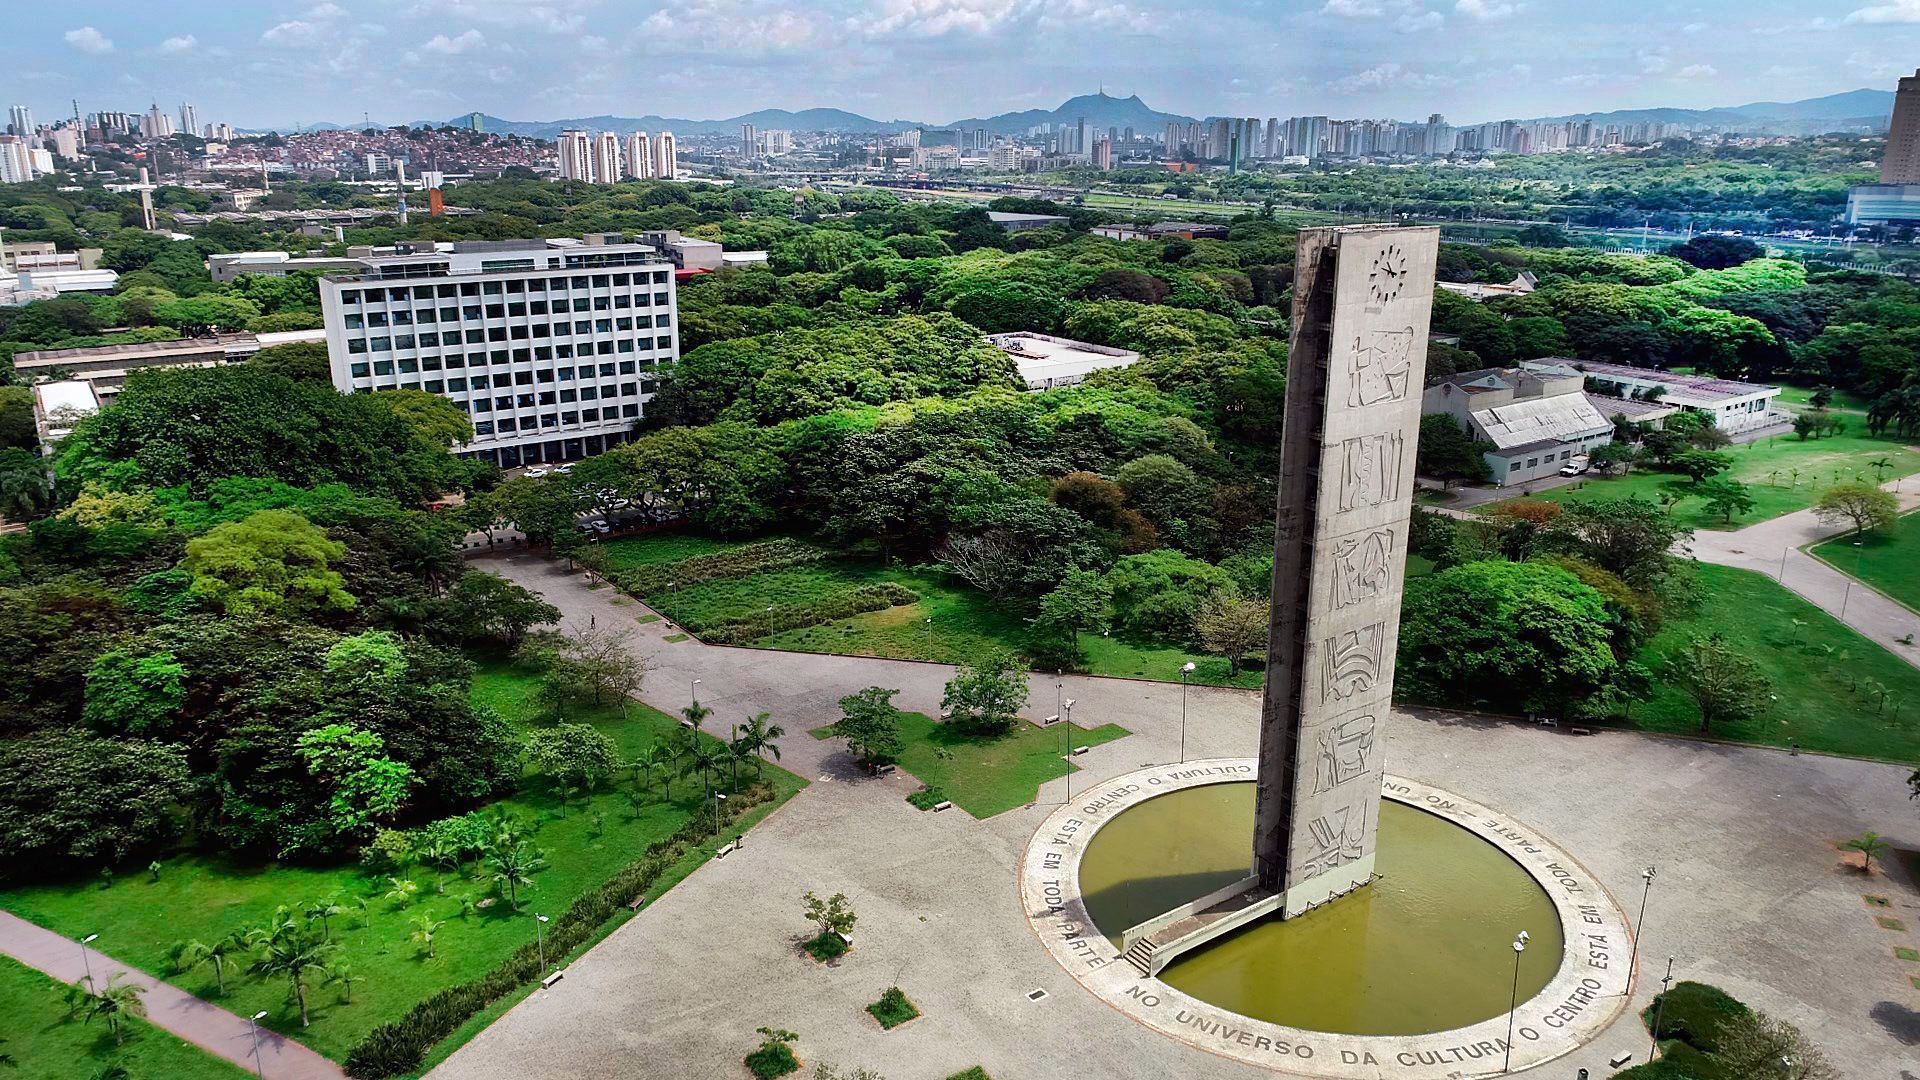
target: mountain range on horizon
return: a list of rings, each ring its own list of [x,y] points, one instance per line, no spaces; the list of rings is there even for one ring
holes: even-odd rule
[[[1136,95],[1116,97],[1102,93],[1075,96],[1054,109],[1036,109],[961,119],[942,124],[900,119],[879,120],[837,108],[765,109],[723,119],[698,120],[650,115],[635,117],[603,115],[544,121],[519,121],[481,114],[486,132],[550,139],[567,129],[618,132],[669,130],[681,135],[732,134],[745,123],[764,129],[816,132],[891,134],[913,129],[984,129],[994,134],[1016,135],[1040,124],[1071,124],[1083,118],[1091,128],[1130,127],[1141,133],[1157,132],[1169,122],[1194,123],[1198,118],[1154,110]],[[1790,102],[1761,102],[1705,109],[1643,108],[1528,118],[1517,122],[1589,120],[1599,123],[1657,122],[1738,125],[1753,133],[1810,134],[1834,130],[1870,130],[1884,127],[1892,111],[1893,91],[1860,89]],[[471,113],[448,120],[417,120],[408,126],[461,125]],[[296,131],[343,130],[354,126],[325,123],[301,126]]]

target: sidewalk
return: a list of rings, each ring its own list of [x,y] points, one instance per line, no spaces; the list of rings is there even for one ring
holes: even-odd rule
[[[95,986],[104,985],[111,976],[120,974],[122,983],[146,987],[142,996],[148,1022],[251,1072],[257,1068],[252,1055],[253,1040],[248,1020],[87,948],[84,962],[81,945],[7,912],[0,911],[0,951],[66,984],[80,981],[90,970]],[[342,1068],[305,1046],[263,1028],[259,1032],[259,1073],[271,1080],[346,1080]]]

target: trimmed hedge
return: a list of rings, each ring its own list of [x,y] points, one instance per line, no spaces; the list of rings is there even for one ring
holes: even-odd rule
[[[825,549],[791,539],[779,539],[665,563],[640,567],[620,575],[616,583],[624,590],[642,597],[657,594],[675,586],[683,588],[714,581],[744,577],[763,572],[824,561],[832,554]]]
[[[545,976],[537,943],[528,942],[488,973],[470,981],[442,989],[417,1004],[401,1019],[376,1027],[348,1054],[345,1065],[348,1075],[365,1080],[378,1080],[418,1070],[431,1048],[493,1002]],[[697,814],[672,835],[649,846],[644,856],[617,872],[597,889],[580,895],[563,914],[553,920],[544,936],[549,954],[562,958],[587,943],[604,923],[645,892],[682,857],[710,836],[713,827],[708,817]],[[775,796],[772,787],[758,782],[728,799],[723,814],[727,823]]]
[[[1718,988],[1708,984],[1682,980],[1657,996],[1642,1014],[1650,1029],[1657,1015],[1660,1027],[1653,1034],[1660,1040],[1677,1040],[1709,1054],[1717,1050],[1722,1026],[1729,1021],[1742,1018],[1751,1013],[1747,1006]]]
[[[771,611],[709,625],[682,623],[709,644],[741,644],[788,630],[804,628],[859,614],[916,603],[921,599],[918,593],[895,582],[862,586],[820,603],[801,606],[776,607]]]

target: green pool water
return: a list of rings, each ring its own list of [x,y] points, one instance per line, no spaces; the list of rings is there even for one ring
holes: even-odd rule
[[[1532,939],[1519,964],[1519,999],[1525,1001],[1553,979],[1565,951],[1558,918],[1544,889],[1491,843],[1436,815],[1388,800],[1382,804],[1375,883],[1295,920],[1266,919],[1181,957],[1160,973],[1160,980],[1199,999],[1250,1017],[1308,1030],[1367,1035],[1414,1035],[1466,1026],[1506,1012],[1515,975],[1511,941],[1524,928]],[[1247,875],[1251,857],[1254,784],[1234,783],[1191,788],[1155,797],[1123,812],[1094,836],[1079,866],[1082,895],[1096,926],[1115,941],[1127,928]]]

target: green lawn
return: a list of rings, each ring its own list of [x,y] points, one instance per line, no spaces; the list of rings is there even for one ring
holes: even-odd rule
[[[1833,412],[1864,414],[1871,403],[1866,399],[1850,391],[1838,390],[1833,393],[1833,397],[1829,407]],[[1810,388],[1791,386],[1782,386],[1777,400],[1784,404],[1811,407],[1811,397],[1815,391]]]
[[[1760,573],[1706,564],[1696,567],[1704,600],[1694,619],[1667,627],[1645,649],[1638,660],[1655,671],[1664,656],[1682,647],[1689,635],[1719,632],[1771,676],[1777,698],[1768,714],[1749,722],[1719,725],[1711,734],[1715,737],[1780,746],[1793,742],[1805,749],[1907,762],[1920,761],[1920,671]],[[1698,733],[1699,712],[1688,696],[1663,686],[1650,702],[1633,707],[1631,721],[1647,731]],[[1870,678],[1893,690],[1884,710],[1864,686]]]
[[[617,573],[643,566],[655,565],[718,552],[741,546],[741,543],[676,532],[666,532],[608,540],[599,545],[605,554],[608,573]]]
[[[1865,582],[1910,608],[1920,610],[1920,515],[1910,514],[1900,518],[1889,528],[1859,536],[1841,536],[1815,546],[1809,552],[1843,572]]]
[[[1109,722],[1091,730],[1063,722],[1046,729],[1022,722],[1008,735],[987,739],[971,738],[921,713],[901,713],[902,752],[898,759],[899,766],[976,818],[982,819],[1034,802],[1040,784],[1079,770],[1067,756],[1074,745],[1099,745],[1131,734],[1127,729]],[[831,726],[814,729],[812,735],[819,739],[834,738]]]
[[[105,889],[94,881],[41,884],[0,891],[0,907],[72,937],[99,932],[96,948],[202,995],[219,998],[213,971],[173,972],[166,955],[174,942],[190,938],[210,942],[235,929],[265,922],[276,906],[337,897],[350,912],[331,921],[342,959],[360,976],[348,1005],[336,986],[311,989],[312,1027],[302,1031],[283,982],[230,977],[222,1004],[238,1012],[269,1010],[269,1024],[339,1061],[372,1027],[395,1018],[436,989],[482,974],[534,935],[534,913],[560,914],[579,894],[601,883],[707,806],[696,781],[675,781],[672,802],[656,793],[636,811],[628,801],[626,780],[567,808],[536,779],[499,804],[538,824],[532,840],[550,861],[516,915],[505,902],[463,918],[459,899],[490,896],[490,884],[421,867],[412,872],[421,894],[409,907],[384,898],[386,879],[356,866],[243,865],[187,853],[165,860],[157,882],[130,872]],[[493,665],[475,675],[473,695],[519,725],[534,725],[536,677],[515,666]],[[614,738],[624,756],[677,730],[677,721],[636,702],[624,720],[618,707],[579,710],[568,720],[591,723]],[[804,785],[804,781],[770,765],[765,772],[781,797],[744,817],[737,827],[746,828]],[[413,918],[424,913],[444,922],[429,961],[409,939]],[[660,887],[670,885],[705,857],[697,850]],[[356,898],[373,896],[362,919]]]
[[[85,1080],[113,1066],[124,1067],[132,1080],[238,1080],[252,1074],[141,1020],[131,1020],[124,1029],[124,1042],[118,1045],[102,1022],[85,1023],[69,1017],[62,984],[7,957],[0,956],[0,1040],[0,1060],[10,1059],[0,1072],[7,1080]]]
[[[1702,500],[1689,497],[1674,506],[1676,519],[1690,528],[1724,529],[1741,527],[1810,507],[1822,492],[1837,481],[1891,479],[1920,472],[1920,453],[1896,441],[1849,434],[1804,442],[1791,435],[1769,437],[1753,444],[1729,447],[1725,451],[1735,463],[1728,476],[1748,486],[1756,505],[1752,512],[1736,517],[1731,527],[1718,516],[1704,512]],[[1623,477],[1595,478],[1534,494],[1532,498],[1561,502],[1585,499],[1636,496],[1657,501],[1670,483],[1685,480],[1676,474],[1637,469]],[[1870,463],[1885,459],[1891,467],[1877,472]],[[1484,512],[1499,504],[1479,508]]]

